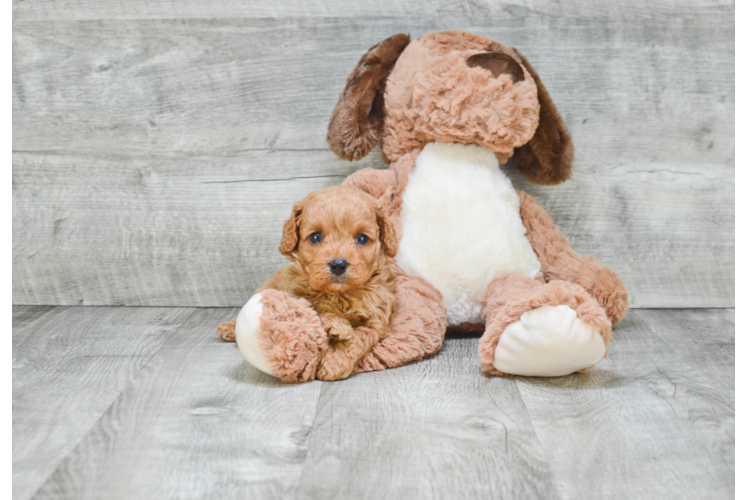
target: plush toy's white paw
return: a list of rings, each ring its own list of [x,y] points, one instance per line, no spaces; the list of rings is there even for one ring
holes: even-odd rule
[[[257,293],[245,304],[237,317],[235,330],[236,334],[236,341],[241,353],[248,362],[258,369],[268,374],[275,376],[271,369],[270,369],[260,346],[259,337],[261,333],[261,327],[260,320],[263,311],[262,298],[262,293]]]
[[[519,320],[507,326],[501,336],[495,351],[493,365],[498,370],[507,374],[550,377],[567,375],[594,365],[604,357],[606,350],[604,340],[598,331],[578,318],[575,311],[566,305],[541,307],[524,313]]]

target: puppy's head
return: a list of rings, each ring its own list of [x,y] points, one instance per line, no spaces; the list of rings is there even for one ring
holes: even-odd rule
[[[387,257],[395,257],[397,250],[397,238],[383,207],[370,195],[359,190],[340,186],[336,186],[315,191],[302,200],[294,204],[292,216],[284,225],[281,243],[279,250],[297,264],[307,276],[312,289],[325,292],[346,292],[362,286],[370,279]]]

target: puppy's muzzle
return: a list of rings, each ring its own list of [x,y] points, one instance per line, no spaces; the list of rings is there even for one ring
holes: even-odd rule
[[[346,271],[349,266],[348,260],[343,259],[334,259],[328,263],[329,268],[331,273],[336,276],[342,276]]]

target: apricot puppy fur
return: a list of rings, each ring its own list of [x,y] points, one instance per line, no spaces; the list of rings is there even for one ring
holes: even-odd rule
[[[315,191],[294,205],[291,218],[284,224],[280,250],[288,259],[288,264],[257,291],[269,288],[284,291],[294,296],[306,299],[318,313],[323,327],[330,336],[329,346],[318,367],[316,378],[323,380],[337,380],[347,378],[352,372],[357,362],[368,353],[373,346],[388,335],[388,327],[395,300],[395,278],[391,270],[389,260],[397,254],[397,238],[384,209],[372,196],[357,189],[338,186]]]

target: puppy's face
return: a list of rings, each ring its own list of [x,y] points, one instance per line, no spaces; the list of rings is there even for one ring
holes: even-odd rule
[[[396,238],[387,218],[372,196],[358,190],[338,186],[315,191],[294,206],[293,216],[285,223],[280,251],[295,260],[308,277],[309,284],[314,290],[326,292],[346,292],[362,286],[369,280],[384,256],[394,256],[396,252]]]

